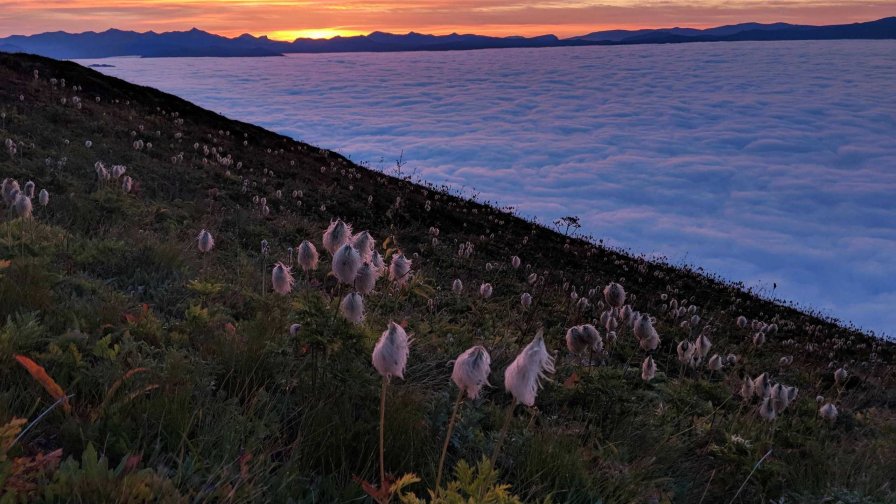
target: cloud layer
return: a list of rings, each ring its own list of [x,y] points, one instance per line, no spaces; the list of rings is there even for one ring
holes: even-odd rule
[[[567,214],[580,215],[584,229],[611,244],[687,262],[753,286],[778,286],[775,295],[892,335],[896,326],[896,140],[896,41],[833,41],[827,42],[739,43],[475,51],[471,52],[298,55],[283,58],[229,59],[102,60],[117,65],[107,73],[177,94],[206,107],[351,156],[355,160],[390,166],[400,154],[427,180],[476,190],[484,198],[509,204],[546,222]]]

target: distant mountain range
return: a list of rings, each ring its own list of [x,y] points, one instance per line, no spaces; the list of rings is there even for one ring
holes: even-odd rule
[[[64,32],[51,32],[27,36],[15,35],[0,39],[0,51],[33,53],[58,59],[100,58],[118,56],[163,57],[252,57],[279,56],[290,53],[431,51],[503,48],[646,44],[700,42],[855,39],[896,39],[896,16],[874,21],[841,25],[815,26],[780,23],[767,24],[747,23],[705,29],[681,28],[600,31],[563,40],[553,35],[530,37],[493,37],[470,34],[428,35],[411,32],[405,35],[375,32],[368,35],[325,39],[297,39],[291,42],[272,40],[265,36],[257,37],[248,34],[229,38],[196,29],[163,33],[149,32],[142,33],[112,29],[102,32],[87,32],[75,34]]]

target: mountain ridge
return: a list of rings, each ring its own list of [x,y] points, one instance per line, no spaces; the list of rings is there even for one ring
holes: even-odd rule
[[[0,39],[0,48],[6,48],[6,52],[25,52],[60,59],[84,59],[123,56],[158,57],[272,57],[295,53],[430,51],[580,46],[742,41],[857,39],[896,39],[896,16],[877,20],[851,24],[816,26],[781,23],[756,23],[750,22],[704,29],[682,27],[633,30],[608,30],[562,39],[552,34],[527,37],[517,36],[498,37],[469,34],[432,35],[413,32],[399,34],[377,31],[364,35],[323,39],[297,38],[290,42],[270,39],[267,35],[255,36],[247,33],[231,38],[203,31],[195,27],[186,31],[157,32],[153,31],[139,32],[111,28],[102,32],[90,31],[79,33],[57,31],[31,35],[13,35]]]

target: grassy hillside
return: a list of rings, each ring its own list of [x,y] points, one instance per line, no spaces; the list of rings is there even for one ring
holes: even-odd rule
[[[107,77],[74,64],[30,56],[0,54],[0,177],[35,183],[32,218],[23,216],[10,181],[0,224],[0,482],[4,502],[367,502],[363,481],[379,484],[380,393],[385,389],[384,467],[396,478],[413,473],[419,480],[396,492],[391,501],[484,502],[822,502],[893,502],[896,498],[896,396],[892,344],[758,297],[702,275],[633,257],[532,224],[497,209],[359,167],[340,156],[198,108],[176,97]],[[334,277],[321,235],[336,218],[372,234],[387,266],[401,253],[412,261],[411,273],[394,281],[386,273],[364,297],[365,319],[354,325],[337,306],[352,289]],[[556,365],[531,407],[515,404],[504,386],[504,370],[540,328]],[[442,491],[434,491],[438,461],[459,389],[451,381],[453,359],[473,345],[483,345],[491,355],[491,375],[479,398],[463,400],[448,445]],[[392,320],[413,336],[404,377],[384,382],[371,362],[371,351]],[[306,239],[320,251],[320,268],[306,273],[294,266],[295,286],[287,295],[272,291],[272,270]],[[604,349],[571,354],[564,339],[568,328],[588,323],[597,325]],[[678,360],[678,344],[704,336],[713,345],[693,367]],[[741,396],[742,378],[764,374],[777,400]],[[625,287],[627,308],[611,310],[602,290],[613,281]],[[196,236],[209,229],[215,246],[203,254]],[[840,412],[833,421],[819,417],[819,407],[830,402]],[[657,370],[650,380],[641,369],[649,355]],[[789,402],[779,386],[798,387],[795,401]],[[761,403],[775,410],[775,421],[760,417]],[[651,319],[661,341],[649,349]],[[479,294],[483,283],[493,286],[490,298]],[[533,297],[528,309],[520,301],[524,291]]]

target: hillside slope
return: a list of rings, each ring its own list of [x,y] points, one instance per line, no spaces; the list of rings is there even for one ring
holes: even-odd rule
[[[775,305],[705,275],[633,257],[529,223],[498,209],[358,167],[343,157],[204,110],[175,97],[100,74],[75,64],[32,56],[0,54],[0,177],[34,183],[31,219],[9,180],[4,183],[6,200],[0,224],[0,395],[0,487],[18,501],[143,502],[363,502],[362,480],[377,483],[381,391],[385,391],[385,468],[396,476],[414,472],[422,481],[406,486],[403,500],[428,499],[458,390],[451,380],[452,360],[472,345],[483,345],[491,355],[491,375],[479,398],[461,403],[445,459],[453,490],[475,502],[487,499],[477,485],[466,480],[465,462],[478,467],[485,487],[504,481],[515,498],[491,487],[494,502],[730,502],[814,502],[830,496],[843,502],[894,502],[896,465],[894,345],[785,306]],[[350,289],[335,278],[321,235],[337,217],[372,235],[387,266],[401,254],[412,261],[411,274],[379,278],[373,291],[363,296],[365,320],[351,324],[337,306]],[[515,404],[504,388],[504,369],[541,328],[555,367],[531,408]],[[371,361],[371,351],[391,320],[412,335],[406,371],[385,388]],[[304,273],[296,266],[292,292],[280,294],[271,290],[275,262],[294,263],[289,249],[308,239],[320,251],[320,268]],[[564,339],[569,327],[596,324],[603,347],[571,354]],[[612,310],[602,290],[613,281],[625,287],[624,308]],[[768,392],[741,397],[744,376],[755,378],[766,375]],[[709,347],[702,359],[676,357],[683,340]],[[197,236],[209,229],[215,246],[200,253]],[[830,403],[840,412],[833,420],[821,419],[818,407]],[[495,476],[485,461],[498,445]]]

